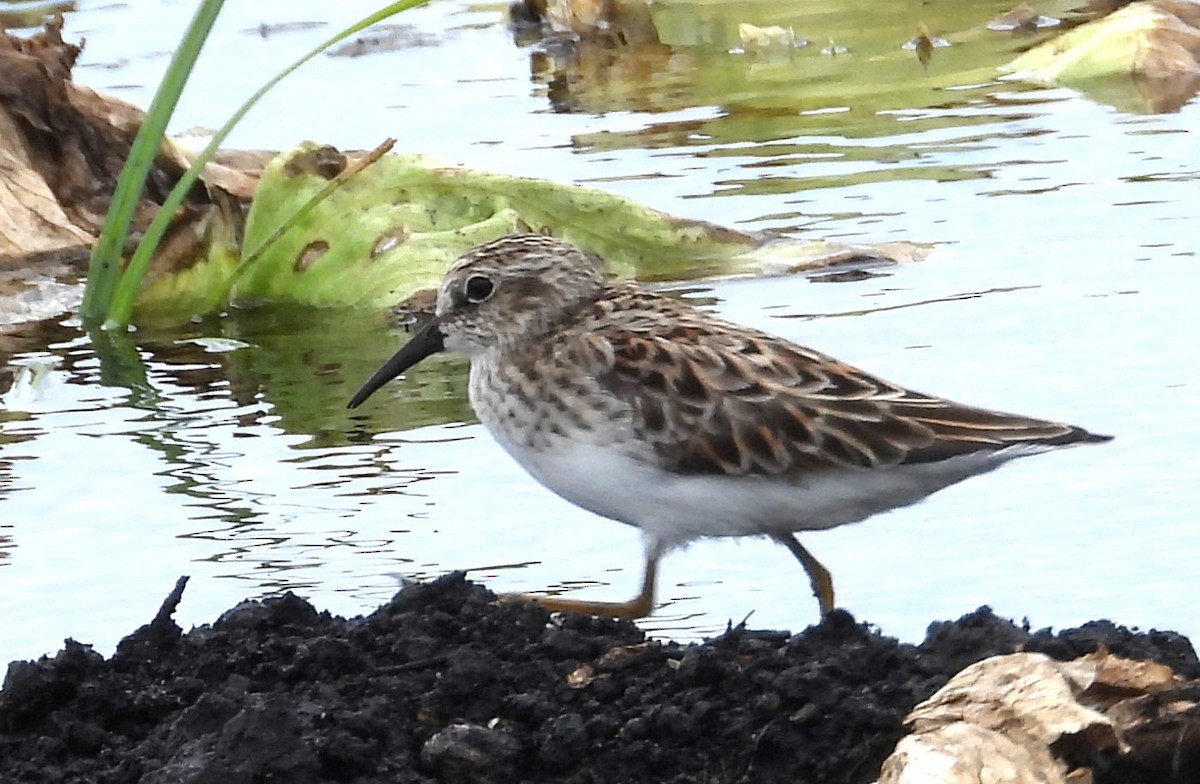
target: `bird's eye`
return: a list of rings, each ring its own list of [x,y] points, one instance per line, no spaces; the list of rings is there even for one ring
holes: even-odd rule
[[[494,290],[494,284],[489,278],[479,275],[474,275],[467,279],[464,289],[468,303],[479,304],[490,297]]]

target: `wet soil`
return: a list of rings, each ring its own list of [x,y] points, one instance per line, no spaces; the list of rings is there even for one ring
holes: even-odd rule
[[[903,715],[969,663],[997,654],[1029,649],[1067,660],[1104,646],[1117,655],[1158,660],[1188,678],[1200,677],[1200,662],[1188,640],[1171,632],[1136,633],[1103,620],[1060,633],[1023,629],[983,608],[955,622],[933,623],[921,645],[900,644],[841,612],[797,635],[737,627],[718,638],[694,646],[648,640],[633,624],[572,615],[550,616],[536,605],[495,602],[493,594],[452,574],[432,583],[406,588],[372,615],[347,620],[319,611],[293,594],[236,606],[211,625],[184,632],[170,619],[184,587],[182,579],[154,620],[122,641],[109,660],[74,640],[53,658],[10,664],[0,695],[0,781],[225,784],[335,782],[871,782],[902,733]],[[1096,768],[1096,782],[1170,780],[1158,771],[1125,766]]]

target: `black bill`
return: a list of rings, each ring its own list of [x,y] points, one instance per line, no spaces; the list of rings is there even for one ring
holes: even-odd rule
[[[348,408],[356,408],[382,386],[431,355],[444,350],[444,336],[440,329],[440,322],[435,317],[412,336],[404,346],[373,374],[371,378],[358,390],[348,403]]]

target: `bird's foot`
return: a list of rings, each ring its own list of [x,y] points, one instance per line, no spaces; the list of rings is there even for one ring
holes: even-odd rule
[[[626,602],[607,602],[565,599],[560,597],[535,594],[516,593],[512,594],[501,594],[498,598],[501,603],[526,602],[536,603],[551,612],[573,612],[592,616],[630,620],[646,617],[651,614],[653,607],[652,597],[640,595]]]

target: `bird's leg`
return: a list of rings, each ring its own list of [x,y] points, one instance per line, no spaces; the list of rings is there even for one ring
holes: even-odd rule
[[[535,602],[551,612],[568,611],[597,616],[632,620],[649,616],[654,608],[654,597],[658,563],[661,556],[661,548],[655,544],[647,548],[642,586],[638,595],[626,602],[605,602],[569,599],[552,596],[528,594],[506,594],[501,596],[501,601],[511,601],[518,600]]]
[[[772,535],[773,539],[787,547],[800,562],[810,579],[814,596],[818,599],[822,620],[835,609],[834,598],[834,591],[831,574],[798,540],[792,533],[777,535]]]

